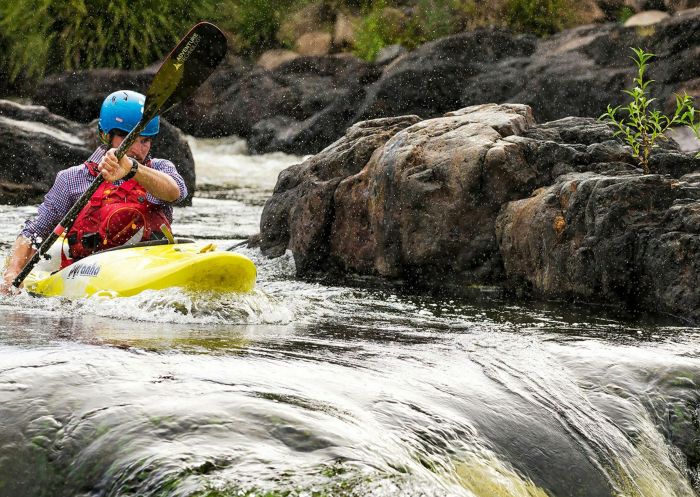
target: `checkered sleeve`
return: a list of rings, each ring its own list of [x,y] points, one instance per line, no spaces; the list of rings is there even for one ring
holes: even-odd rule
[[[33,219],[27,220],[21,234],[31,240],[34,245],[38,245],[49,235],[72,206],[74,201],[70,186],[73,181],[70,174],[75,172],[67,169],[58,173],[53,186],[45,196],[44,200],[38,209],[38,215]]]
[[[166,202],[155,197],[149,193],[147,196],[148,201],[152,203],[161,205],[166,204],[173,204],[178,203],[184,199],[187,196],[188,192],[186,185],[182,177],[178,172],[175,165],[171,161],[164,159],[152,159],[150,166],[154,169],[164,173],[172,177],[175,181],[178,187],[180,194],[177,200],[170,202]]]

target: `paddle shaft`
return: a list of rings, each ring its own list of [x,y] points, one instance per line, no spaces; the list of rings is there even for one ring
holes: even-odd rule
[[[14,287],[19,287],[26,277],[58,238],[63,233],[70,230],[81,211],[104,181],[103,175],[98,174],[87,189],[65,215],[50,235],[45,239],[29,261],[25,265],[21,271],[13,281]],[[115,154],[118,160],[123,157],[144,128],[150,119],[142,119],[137,125],[125,138],[116,151]]]

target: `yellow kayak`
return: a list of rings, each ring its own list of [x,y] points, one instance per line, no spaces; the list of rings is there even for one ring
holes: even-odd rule
[[[71,298],[79,298],[95,295],[118,297],[131,296],[148,289],[157,290],[174,287],[198,291],[233,292],[243,293],[253,290],[256,279],[256,268],[253,262],[243,255],[226,251],[217,251],[212,244],[184,243],[149,245],[147,241],[144,245],[114,249],[100,252],[80,260],[61,270],[52,272],[45,267],[38,266],[25,280],[25,287],[29,292],[46,296],[61,296]]]

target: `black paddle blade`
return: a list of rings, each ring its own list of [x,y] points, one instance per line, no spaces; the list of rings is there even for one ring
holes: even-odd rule
[[[143,115],[146,122],[159,113],[163,113],[176,104],[188,98],[205,81],[226,55],[227,47],[227,41],[225,35],[213,24],[206,22],[201,22],[194,26],[165,59],[154,77],[153,81],[146,94],[146,102]]]

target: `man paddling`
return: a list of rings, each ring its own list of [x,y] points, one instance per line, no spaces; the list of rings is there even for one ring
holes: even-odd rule
[[[142,118],[145,96],[134,91],[122,90],[110,94],[102,104],[98,126],[98,134],[103,144],[97,148],[85,163],[59,172],[53,186],[46,195],[35,219],[29,220],[13,245],[8,265],[0,283],[0,292],[8,293],[14,279],[36,251],[34,247],[47,237],[80,196],[87,190],[96,175],[101,174],[105,180],[80,213],[72,228],[68,231],[61,254],[63,267],[77,260],[100,250],[160,237],[163,224],[169,231],[172,220],[172,205],[187,197],[187,189],[183,179],[172,162],[164,159],[156,159],[149,156],[152,139],[159,131],[159,116],[150,121],[121,160],[117,160],[115,150]]]

